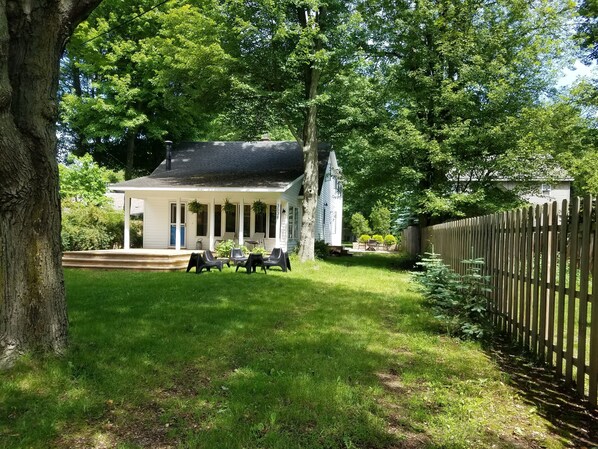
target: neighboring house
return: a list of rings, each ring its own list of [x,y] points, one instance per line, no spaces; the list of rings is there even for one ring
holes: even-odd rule
[[[531,204],[542,204],[550,202],[557,201],[560,209],[563,200],[565,199],[570,200],[571,192],[571,187],[573,179],[564,174],[562,177],[550,181],[542,180],[535,180],[538,182],[538,186],[521,195],[522,199],[523,199]],[[519,184],[515,181],[500,181],[506,190],[513,190]]]
[[[302,214],[303,157],[301,147],[295,142],[287,142],[263,140],[254,142],[196,142],[179,144],[171,153],[168,149],[167,157],[151,175],[111,185],[111,191],[125,193],[125,249],[129,249],[129,224],[131,199],[144,200],[143,227],[143,248],[176,248],[213,248],[218,240],[232,236],[241,244],[258,236],[268,250],[278,246],[290,252],[299,242]],[[316,217],[316,240],[323,240],[332,245],[341,245],[342,219],[342,188],[339,169],[334,151],[327,145],[321,144],[319,150],[319,193]],[[201,212],[191,213],[186,206],[194,200],[205,206]],[[265,212],[256,214],[251,205],[258,200],[267,205]],[[227,202],[234,205],[234,212],[225,213],[224,206]]]
[[[111,192],[107,192],[106,195],[112,202],[114,209],[122,211],[124,208],[125,201],[125,197],[124,193]],[[130,216],[141,216],[143,213],[143,201],[138,199],[132,199],[130,205]]]

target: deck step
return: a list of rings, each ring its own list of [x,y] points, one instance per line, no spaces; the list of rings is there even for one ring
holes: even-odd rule
[[[80,251],[64,252],[62,260],[62,265],[66,268],[99,269],[131,270],[146,271],[176,271],[185,269],[188,263],[191,251],[178,252],[172,251],[146,251],[105,250],[101,251]]]

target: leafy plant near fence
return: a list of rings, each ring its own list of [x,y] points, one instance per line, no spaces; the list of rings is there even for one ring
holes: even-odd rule
[[[461,262],[466,265],[465,274],[462,275],[454,271],[442,261],[440,254],[433,253],[426,253],[424,259],[416,264],[420,266],[425,270],[415,274],[415,279],[433,310],[436,318],[446,327],[446,331],[451,335],[471,339],[482,339],[491,335],[492,331],[488,301],[485,294],[491,291],[489,287],[490,277],[482,274],[484,260],[480,258],[465,259]]]

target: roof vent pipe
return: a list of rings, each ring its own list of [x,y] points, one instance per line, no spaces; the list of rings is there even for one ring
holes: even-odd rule
[[[171,166],[172,152],[171,154],[172,146],[172,141],[167,140],[166,142],[165,140],[166,150],[166,171],[170,171],[171,170]]]

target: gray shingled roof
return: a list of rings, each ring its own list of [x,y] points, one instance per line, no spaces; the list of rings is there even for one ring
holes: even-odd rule
[[[303,159],[301,149],[296,142],[289,141],[217,142],[194,142],[178,144],[172,151],[171,170],[167,171],[165,159],[149,176],[142,177],[112,185],[111,190],[144,189],[163,189],[174,188],[178,189],[215,188],[252,188],[283,189],[303,174]],[[320,176],[322,178],[330,150],[330,145],[320,143],[319,154]]]

